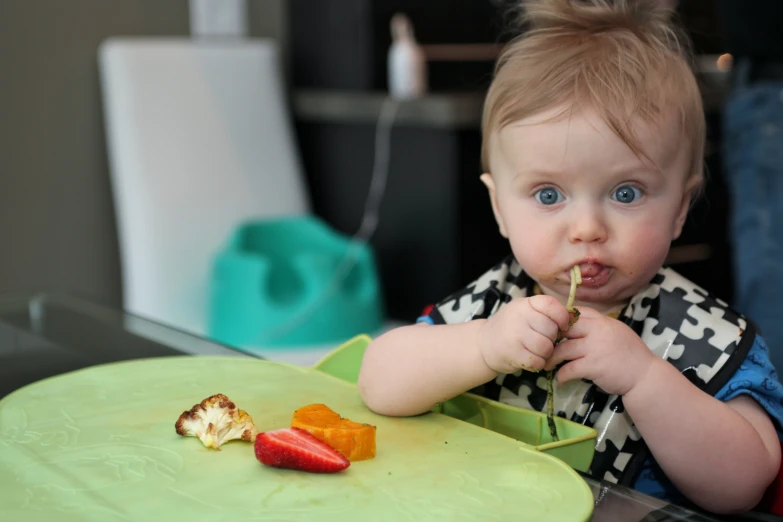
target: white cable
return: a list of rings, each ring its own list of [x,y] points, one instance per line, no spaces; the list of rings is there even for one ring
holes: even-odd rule
[[[390,162],[391,142],[391,131],[399,106],[399,100],[388,97],[384,99],[376,126],[374,149],[374,160],[370,184],[359,229],[352,237],[348,248],[338,264],[330,281],[321,295],[302,311],[278,325],[264,332],[264,340],[267,341],[284,336],[300,326],[333,297],[356,264],[356,252],[372,238],[378,226],[380,208],[385,194]]]
[[[360,227],[353,240],[359,239],[365,242],[371,238],[377,227],[382,199],[385,193],[390,161],[390,135],[392,127],[400,102],[394,98],[386,98],[383,103],[376,128],[373,172],[363,215]]]

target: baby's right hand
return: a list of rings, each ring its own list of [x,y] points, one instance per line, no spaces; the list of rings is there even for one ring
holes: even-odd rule
[[[568,327],[569,314],[564,305],[551,296],[539,295],[534,297],[516,299],[503,306],[483,324],[479,332],[479,348],[486,364],[494,371],[501,373],[513,373],[521,369],[536,371],[543,369],[554,348],[554,344],[560,330],[566,331]]]

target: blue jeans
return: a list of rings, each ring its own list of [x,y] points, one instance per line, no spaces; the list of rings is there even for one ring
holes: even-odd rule
[[[734,307],[757,324],[769,347],[771,361],[778,370],[783,369],[783,81],[748,83],[745,63],[739,62],[732,92],[725,108],[723,125],[724,169],[729,189],[732,211],[730,231],[733,249],[735,299]]]

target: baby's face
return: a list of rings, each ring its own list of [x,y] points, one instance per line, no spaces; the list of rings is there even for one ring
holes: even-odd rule
[[[637,124],[636,134],[649,159],[638,157],[595,113],[586,112],[546,123],[556,110],[513,123],[497,132],[490,145],[491,176],[482,177],[489,188],[501,232],[508,238],[515,256],[527,273],[537,281],[544,291],[565,301],[570,289],[569,271],[575,264],[580,266],[583,278],[576,301],[603,311],[619,306],[647,284],[664,262],[672,240],[680,234],[689,207],[690,158],[689,141],[684,138],[674,118],[668,118],[659,125]]]

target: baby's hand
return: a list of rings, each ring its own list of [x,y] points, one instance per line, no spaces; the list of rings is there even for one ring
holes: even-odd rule
[[[558,384],[581,378],[590,380],[607,393],[621,395],[628,393],[644,376],[654,356],[636,333],[623,322],[606,316],[591,308],[579,307],[580,316],[578,320],[566,333],[566,340],[558,344],[546,365],[546,369],[551,369],[564,361],[568,361],[556,373]]]
[[[485,322],[479,333],[479,347],[485,363],[494,371],[501,373],[513,373],[521,369],[536,371],[541,370],[552,353],[559,331],[568,328],[569,314],[564,306],[553,297],[541,295],[527,298],[516,299],[503,306]]]

